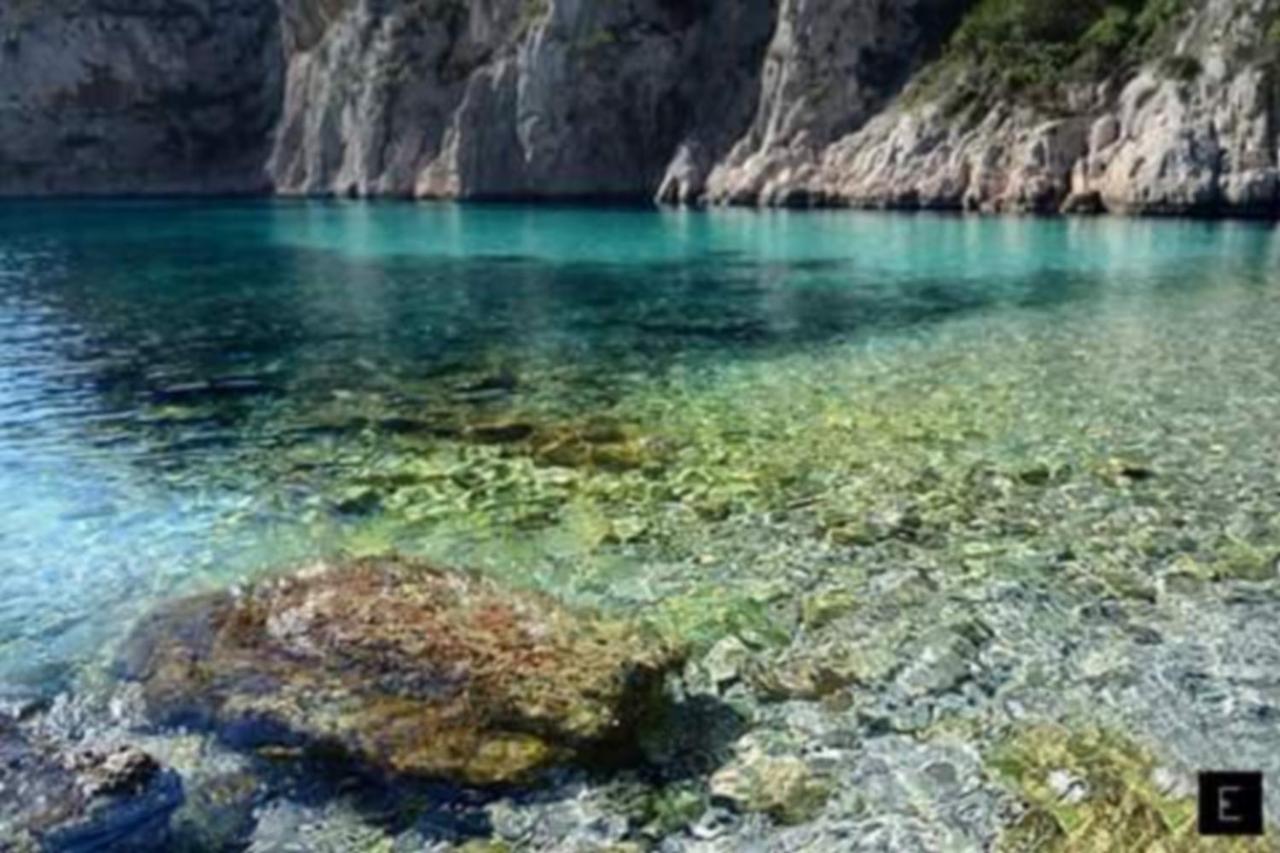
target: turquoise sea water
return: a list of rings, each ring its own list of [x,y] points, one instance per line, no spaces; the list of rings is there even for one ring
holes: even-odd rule
[[[0,683],[55,690],[98,661],[150,602],[343,550],[393,546],[480,565],[594,604],[639,609],[716,587],[779,578],[735,522],[800,506],[886,496],[921,471],[991,459],[1015,465],[1070,462],[1080,471],[1119,457],[1157,466],[1205,551],[1223,535],[1265,545],[1280,520],[1273,476],[1280,408],[1280,231],[1256,224],[1101,220],[976,219],[846,213],[716,212],[386,204],[117,202],[0,205]],[[484,441],[484,428],[517,423],[547,435],[604,419],[624,426],[623,464],[550,461],[519,441]],[[843,523],[818,513],[817,539]],[[687,560],[706,567],[706,578],[690,578]],[[944,547],[972,547],[973,531]]]

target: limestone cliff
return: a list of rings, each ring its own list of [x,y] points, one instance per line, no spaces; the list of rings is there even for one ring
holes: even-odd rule
[[[1030,211],[1095,210],[1275,215],[1280,209],[1280,0],[593,0],[10,0],[0,6],[0,193],[273,191],[278,193],[452,197],[654,197],[671,203],[814,204]]]
[[[455,197],[550,196],[651,196],[679,144],[700,131],[698,144],[718,153],[751,118],[742,100],[752,91],[772,21],[768,5],[725,0],[626,0],[617,3],[594,0],[478,0],[468,3],[437,0],[340,0],[329,5],[321,25],[296,26],[302,15],[289,10],[285,17],[289,53],[285,107],[270,169],[278,190],[288,193],[394,194]],[[312,0],[283,0],[285,9],[314,5]]]
[[[810,190],[829,199],[867,206],[977,209],[987,211],[1170,213],[1276,215],[1280,212],[1280,4],[1272,0],[1208,0],[1166,3],[1170,11],[1161,43],[1132,68],[1060,83],[1048,104],[1015,99],[978,99],[966,107],[956,95],[983,83],[962,80],[964,69],[948,69],[956,75],[909,92],[896,105],[823,152]]]
[[[213,192],[253,192],[269,188],[264,163],[279,99],[278,16],[265,0],[0,0],[0,195]]]

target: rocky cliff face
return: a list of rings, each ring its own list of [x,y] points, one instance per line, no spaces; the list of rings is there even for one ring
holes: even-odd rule
[[[821,153],[830,145],[864,125],[899,90],[967,4],[945,0],[873,0],[853,3],[846,0],[782,0],[775,16],[774,31],[751,124],[724,159],[715,165],[702,188],[706,198],[714,202],[780,204],[812,201]]]
[[[450,197],[654,197],[671,203],[816,204],[1020,211],[1086,210],[1274,214],[1280,209],[1280,3],[1275,0],[1123,0],[1118,7],[1090,0],[1061,5],[1079,17],[1096,5],[1100,24],[1084,35],[1098,42],[1118,25],[1107,16],[1126,8],[1162,39],[1121,63],[1059,81],[1035,100],[987,83],[993,68],[970,63],[954,48],[970,19],[1022,5],[1039,15],[1053,4],[1011,0],[279,0],[55,0],[14,0],[0,9],[0,193],[271,190],[281,193]]]
[[[947,102],[956,86],[944,86],[922,101],[908,97],[824,151],[810,190],[826,198],[864,206],[954,208],[990,211],[1168,213],[1275,215],[1280,212],[1280,81],[1278,74],[1280,5],[1272,0],[1206,0],[1187,4],[1185,12],[1174,19],[1166,50],[1126,75],[1062,87],[1057,104],[1033,106],[1002,101],[956,112]]]
[[[651,196],[679,144],[696,133],[690,144],[716,152],[750,117],[741,101],[753,87],[772,22],[768,7],[725,0],[629,0],[605,3],[587,0],[481,0],[467,4],[444,0],[338,0],[327,7],[320,27],[293,10],[285,16],[289,53],[285,108],[270,170],[280,191],[463,197],[540,196]],[[313,5],[313,0],[285,0],[285,8]]]
[[[262,191],[269,186],[263,166],[278,106],[280,57],[277,14],[270,4],[255,0],[5,0],[0,3],[0,195]]]
[[[401,194],[432,197],[595,196],[658,197],[672,202],[786,200],[824,145],[857,128],[899,88],[942,28],[935,24],[965,5],[954,0],[785,0],[778,4],[735,0],[482,0],[468,4],[438,0],[331,0],[320,14],[305,14],[290,4],[315,9],[314,0],[285,0],[286,41],[290,45],[284,116],[271,168],[278,189],[291,193]]]

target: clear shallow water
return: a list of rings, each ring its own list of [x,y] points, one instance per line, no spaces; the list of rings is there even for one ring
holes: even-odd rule
[[[1280,413],[1280,232],[1257,225],[1174,222],[991,220],[844,213],[664,212],[600,209],[333,204],[90,203],[0,206],[0,681],[55,689],[103,651],[154,600],[337,551],[394,546],[484,567],[574,598],[635,611],[720,588],[813,584],[821,574],[802,547],[753,540],[753,518],[803,511],[794,528],[827,548],[849,517],[912,494],[921,472],[969,471],[979,464],[1093,466],[1132,456],[1165,472],[1160,500],[1210,548],[1223,535],[1266,544],[1278,506],[1273,475]],[[1062,530],[1046,523],[1017,537],[1016,553],[1049,552],[1089,530],[1106,542],[1097,559],[1122,562],[1142,549],[1118,531],[1143,533],[1142,499],[1105,509],[1091,492],[1058,507]],[[608,450],[626,459],[557,464],[518,442],[476,441],[476,428],[518,422],[548,436],[603,419],[627,435]],[[939,561],[1007,535],[947,518]]]

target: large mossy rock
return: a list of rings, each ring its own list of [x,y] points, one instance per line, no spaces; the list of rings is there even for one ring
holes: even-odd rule
[[[341,757],[383,772],[487,784],[518,781],[547,766],[566,761],[609,763],[626,760],[634,751],[637,731],[661,703],[664,674],[681,663],[682,654],[626,623],[577,614],[543,596],[502,590],[487,580],[389,556],[317,567],[234,594],[220,593],[181,600],[144,619],[125,648],[125,675],[141,682],[149,715],[164,725],[210,725],[235,746]]]

